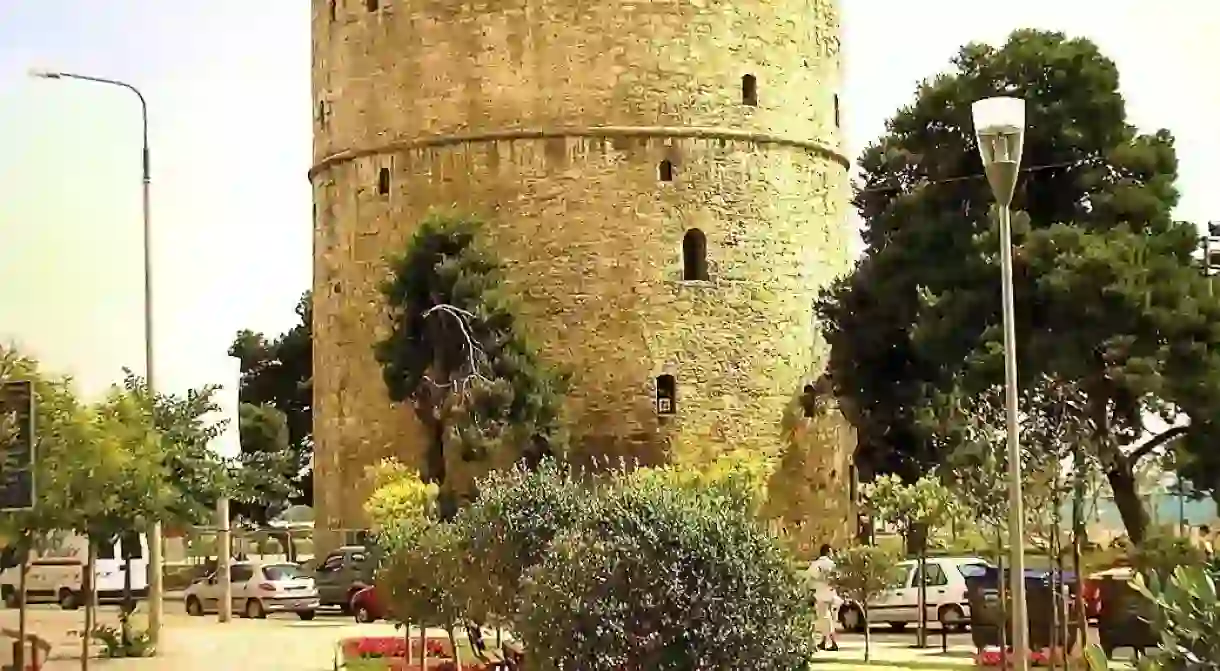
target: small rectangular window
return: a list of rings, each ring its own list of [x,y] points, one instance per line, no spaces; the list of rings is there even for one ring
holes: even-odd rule
[[[742,101],[744,105],[751,106],[758,106],[757,78],[751,74],[747,74],[742,77]]]
[[[378,191],[379,195],[385,196],[389,194],[390,190],[390,171],[388,168],[382,167],[379,172],[378,185]]]

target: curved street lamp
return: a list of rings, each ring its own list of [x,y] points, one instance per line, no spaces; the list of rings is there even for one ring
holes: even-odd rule
[[[996,200],[1000,227],[1002,306],[1004,334],[1005,384],[1009,493],[1009,523],[1014,665],[1018,671],[1028,671],[1030,649],[1025,585],[1024,538],[1018,406],[1018,390],[1013,285],[1011,228],[1011,208],[1021,161],[1026,120],[1025,100],[1013,97],[996,97],[976,101],[971,108],[980,152],[985,172]]]
[[[155,398],[155,388],[153,345],[153,298],[150,193],[151,182],[150,165],[148,109],[146,100],[140,89],[123,81],[80,74],[36,68],[31,68],[28,74],[34,78],[53,80],[76,80],[107,85],[126,89],[139,98],[142,128],[142,189],[144,284],[144,313],[146,384],[150,398]],[[149,534],[149,635],[154,644],[159,640],[162,620],[163,572],[161,546],[162,528],[158,519],[152,524]]]

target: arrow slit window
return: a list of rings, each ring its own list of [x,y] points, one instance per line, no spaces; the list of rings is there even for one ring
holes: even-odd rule
[[[674,376],[670,374],[664,374],[656,377],[656,410],[659,415],[672,415],[676,414],[676,380]]]

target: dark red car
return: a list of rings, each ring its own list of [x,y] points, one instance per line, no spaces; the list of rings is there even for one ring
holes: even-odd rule
[[[358,623],[367,623],[385,619],[386,613],[383,603],[378,597],[374,586],[362,588],[351,599],[350,609]]]

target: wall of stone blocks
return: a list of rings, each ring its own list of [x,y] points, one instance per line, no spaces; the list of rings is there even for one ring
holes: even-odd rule
[[[335,1],[314,1],[315,204],[315,495],[319,526],[358,527],[364,495],[363,468],[386,455],[418,462],[423,443],[410,409],[389,403],[371,348],[387,328],[378,286],[386,275],[385,255],[401,253],[420,219],[437,208],[479,213],[488,221],[487,240],[504,264],[530,338],[546,361],[573,371],[575,386],[569,402],[576,456],[636,457],[646,462],[702,460],[731,449],[780,456],[788,440],[782,420],[793,399],[825,367],[811,308],[818,291],[848,267],[847,172],[838,129],[839,43],[838,8],[833,0],[608,0],[591,4],[576,0],[379,0],[371,12],[367,0]],[[834,499],[845,487],[847,468],[824,467],[850,458],[849,442],[834,437],[807,449],[799,477],[790,485]],[[708,280],[683,280],[682,236],[695,227],[707,237]],[[677,379],[677,415],[657,417],[654,380],[663,373]],[[742,77],[756,77],[757,105],[743,104]],[[672,165],[672,181],[661,180],[661,162]],[[389,174],[388,194],[380,193],[381,172]]]

